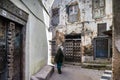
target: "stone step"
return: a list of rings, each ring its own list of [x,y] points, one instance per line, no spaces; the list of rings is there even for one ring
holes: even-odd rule
[[[110,73],[112,74],[112,70],[105,70],[105,72]]]
[[[110,70],[105,70],[104,74],[102,75],[100,80],[112,80],[112,71]]]
[[[104,75],[105,76],[112,77],[112,70],[105,70]]]
[[[51,76],[54,71],[54,68],[52,66],[46,65],[48,66],[45,66],[37,73],[31,77],[31,80],[48,80],[50,76]]]

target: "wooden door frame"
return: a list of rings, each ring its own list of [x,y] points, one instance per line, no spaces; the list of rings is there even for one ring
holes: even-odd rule
[[[22,59],[21,63],[22,61],[22,80],[25,80],[25,68],[26,64],[25,66],[26,60],[25,61],[26,55],[25,57],[26,53],[25,50],[26,52],[25,48],[26,50],[26,26],[29,14],[24,11],[18,7],[12,2],[9,0],[4,0],[6,1],[1,0],[0,3],[5,5],[0,5],[0,16],[1,16],[6,20],[8,20],[12,22],[17,23],[22,25],[22,35],[23,33],[22,42],[22,54],[21,59],[22,57],[21,61]],[[15,13],[16,11],[19,12],[23,13],[22,14],[18,13]]]
[[[107,58],[110,59],[110,39],[108,37],[102,38],[104,37],[99,38],[101,37],[97,38],[94,38],[93,47],[94,45],[94,55],[93,53],[94,60],[98,59],[100,58],[96,57],[96,51],[97,53],[96,45],[97,47],[96,42],[96,41],[100,39],[107,39],[108,40],[108,44],[107,49],[108,47],[108,51],[107,55],[109,56],[107,56],[106,60]]]
[[[20,57],[20,74],[21,80],[25,80],[25,59],[26,55],[25,57],[26,52],[25,54],[26,41],[26,25],[19,25],[21,26],[17,26],[21,28],[21,35],[22,33],[21,38],[21,42],[22,46],[21,44]],[[14,22],[10,20],[6,23],[8,24],[11,23],[15,24],[15,27],[17,27],[16,24],[20,24],[15,22]],[[8,42],[7,40],[6,44]],[[9,25],[8,26],[9,28]],[[7,35],[6,34],[6,36],[7,36]]]
[[[26,70],[25,68],[26,64],[25,66],[26,61],[25,58],[26,58],[25,54],[26,55],[25,49],[26,45],[26,26],[25,24],[22,28],[22,54],[21,58],[22,66],[22,80],[25,80],[25,70]]]

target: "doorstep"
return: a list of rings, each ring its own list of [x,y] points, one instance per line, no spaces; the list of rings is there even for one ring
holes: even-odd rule
[[[54,67],[52,66],[47,65],[45,66],[37,73],[31,77],[31,80],[48,80],[54,71]]]

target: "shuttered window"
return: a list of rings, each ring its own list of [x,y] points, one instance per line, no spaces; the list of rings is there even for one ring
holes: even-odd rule
[[[102,24],[98,24],[98,36],[104,36],[103,32],[106,31],[106,23],[100,23]]]
[[[73,23],[71,22],[76,22],[80,19],[79,18],[78,14],[80,14],[79,11],[79,9],[78,4],[73,4],[75,5],[71,5],[67,6],[68,19],[68,22]]]
[[[53,26],[57,26],[59,23],[59,8],[54,8],[56,9],[52,9],[52,16],[51,23]]]
[[[96,18],[94,19],[99,18],[100,18],[104,17],[105,13],[105,0],[93,0],[93,18]]]

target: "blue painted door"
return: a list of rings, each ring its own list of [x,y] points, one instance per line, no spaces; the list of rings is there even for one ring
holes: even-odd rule
[[[108,56],[108,39],[102,39],[104,38],[96,40],[96,58],[107,58]]]

